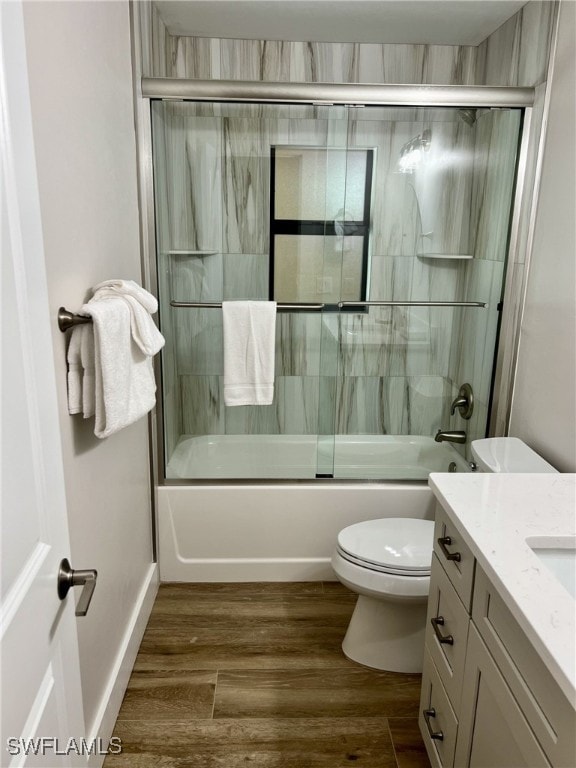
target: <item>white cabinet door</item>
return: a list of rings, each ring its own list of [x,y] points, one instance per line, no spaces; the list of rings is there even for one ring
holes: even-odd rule
[[[458,735],[454,765],[463,768],[546,768],[550,766],[528,723],[475,627],[472,623],[470,627],[462,693]]]
[[[1,245],[2,423],[1,466],[2,473],[0,631],[0,659],[2,678],[0,749],[2,766],[69,766],[87,762],[66,751],[71,737],[80,742],[84,734],[73,590],[63,602],[57,596],[57,574],[61,559],[70,556],[50,327],[54,320],[49,314],[27,74],[21,3],[4,1],[0,5],[0,115]],[[55,740],[37,743],[28,756],[21,740],[42,737]]]

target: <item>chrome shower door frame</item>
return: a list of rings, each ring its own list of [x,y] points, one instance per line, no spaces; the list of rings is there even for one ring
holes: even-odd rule
[[[144,284],[151,292],[157,294],[156,249],[152,152],[151,100],[176,100],[272,103],[322,105],[478,108],[524,108],[524,120],[517,164],[516,186],[511,215],[507,263],[514,261],[519,248],[519,231],[523,218],[530,213],[522,194],[525,181],[529,145],[533,139],[532,109],[536,89],[511,87],[310,83],[283,83],[162,78],[143,77],[135,65],[135,103],[142,246],[142,276]],[[215,481],[193,481],[165,480],[164,473],[163,408],[161,366],[156,360],[158,394],[155,418],[150,418],[151,483],[154,498],[158,485],[211,483]],[[513,343],[505,349],[499,344],[493,380],[496,395],[496,384],[502,384],[502,371],[513,370],[517,354],[519,317],[517,303],[505,300],[512,290],[516,290],[511,269],[507,269],[501,327],[512,323]],[[489,434],[505,434],[508,428],[512,387],[511,382],[508,391],[493,399]],[[276,481],[251,479],[247,483],[316,483],[319,481]],[[239,484],[240,480],[218,480],[219,484]]]

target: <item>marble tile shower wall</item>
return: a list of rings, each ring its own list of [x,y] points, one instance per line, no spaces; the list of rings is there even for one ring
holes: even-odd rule
[[[558,2],[530,1],[521,10],[498,29],[478,47],[476,83],[506,86],[536,86],[536,96],[532,113],[530,140],[527,149],[525,178],[520,203],[520,218],[518,224],[518,242],[507,264],[506,297],[499,337],[501,368],[494,384],[494,406],[491,418],[491,433],[498,435],[506,434],[510,393],[514,378],[515,350],[522,309],[523,286],[526,278],[525,260],[529,251],[532,211],[535,203],[533,195],[537,179],[538,158],[541,132],[544,124],[546,84],[550,62],[550,54],[558,16]],[[464,338],[461,343],[468,346],[472,338]]]
[[[164,65],[169,76],[181,78],[292,82],[336,82],[355,83],[366,82],[387,83],[474,84],[476,48],[471,46],[414,45],[295,42],[221,39],[167,35],[163,44],[168,58]]]
[[[437,328],[435,360],[439,367],[419,376],[418,355],[404,355],[390,343],[385,355],[365,347],[341,344],[338,365],[351,371],[339,391],[331,377],[319,377],[334,341],[334,330],[326,319],[321,333],[319,317],[280,315],[278,324],[277,405],[269,408],[226,409],[234,413],[223,415],[221,401],[221,371],[215,369],[221,335],[221,319],[217,310],[203,312],[193,322],[190,310],[180,310],[175,319],[176,355],[182,407],[178,430],[185,433],[239,431],[317,431],[318,409],[338,403],[337,431],[390,431],[430,433],[439,425],[430,423],[430,402],[443,398],[442,427],[449,423],[445,402],[462,378],[472,377],[484,358],[478,350],[466,360],[466,350],[473,350],[482,338],[482,330],[472,325],[472,311],[439,310],[429,329]],[[557,2],[531,2],[478,47],[287,43],[169,36],[158,17],[152,18],[148,74],[158,76],[259,80],[433,83],[508,85],[533,85],[545,80]],[[172,285],[187,294],[190,281],[203,300],[239,297],[264,299],[267,295],[267,257],[260,249],[266,235],[239,223],[234,211],[244,183],[233,164],[228,167],[226,190],[230,225],[203,228],[199,222],[208,221],[201,209],[222,212],[208,204],[209,195],[182,181],[197,223],[181,212],[182,248],[203,250],[220,244],[217,254],[203,259],[203,268],[193,267],[191,259],[172,266]],[[489,238],[488,216],[477,185],[473,190],[469,238],[475,257],[463,267],[451,264],[434,265],[413,257],[422,244],[409,254],[414,238],[413,217],[406,216],[405,231],[379,232],[382,242],[374,251],[372,271],[372,298],[379,298],[380,274],[384,275],[395,299],[409,287],[412,296],[453,298],[494,301],[503,264],[499,257],[501,237]],[[509,285],[521,287],[524,249],[520,248],[510,269]],[[252,207],[268,181],[264,171],[244,202]],[[341,329],[343,337],[366,323],[365,317],[349,316]],[[537,139],[529,150],[527,186],[530,191],[535,170]],[[382,195],[391,209],[398,200],[393,179]],[[189,363],[192,337],[199,343],[194,356],[194,371]],[[520,227],[520,238],[527,238],[527,217]],[[180,168],[189,173],[197,171],[187,160]],[[418,314],[408,318],[418,334]],[[236,138],[233,125],[228,144],[232,147]],[[453,349],[444,368],[446,346]],[[478,132],[489,129],[479,119]],[[464,358],[457,363],[457,350],[464,351]],[[481,420],[483,402],[474,421]],[[446,328],[453,328],[448,345]],[[390,376],[392,370],[402,371],[402,375]]]
[[[457,386],[467,381],[473,385],[475,400],[474,412],[471,420],[465,424],[457,412],[450,420],[451,428],[466,429],[471,440],[484,436],[487,427],[492,379],[490,373],[493,364],[499,314],[498,305],[502,298],[505,262],[507,254],[509,221],[514,183],[520,119],[518,112],[485,110],[477,113],[470,223],[470,248],[474,258],[466,263],[463,289],[461,295],[463,301],[482,301],[487,303],[487,309],[457,309],[450,346],[449,377]]]
[[[166,162],[163,184],[157,184],[156,195],[161,214],[160,258],[170,289],[170,298],[179,301],[217,301],[230,298],[268,298],[269,152],[270,144],[331,145],[336,141],[359,147],[376,147],[372,240],[371,299],[455,300],[462,272],[456,263],[424,260],[414,256],[423,249],[421,210],[413,176],[395,172],[401,146],[429,126],[442,152],[471,150],[474,131],[448,121],[445,113],[430,116],[421,111],[395,113],[396,120],[261,119],[201,116],[194,104],[155,105],[155,134],[163,149],[157,154]],[[226,409],[221,402],[222,350],[222,320],[218,310],[176,309],[172,311],[174,345],[180,388],[181,418],[180,433],[297,432],[315,433],[320,425],[335,422],[327,415],[336,407],[336,430],[340,433],[391,433],[412,428],[429,435],[439,426],[450,383],[446,382],[453,311],[449,309],[380,310],[323,319],[313,315],[278,315],[276,406]],[[446,251],[447,243],[467,238],[471,188],[471,168],[437,181],[432,193],[445,202],[441,220],[451,222],[453,227],[438,226]],[[417,408],[423,397],[428,407]],[[374,118],[387,117],[384,110]]]

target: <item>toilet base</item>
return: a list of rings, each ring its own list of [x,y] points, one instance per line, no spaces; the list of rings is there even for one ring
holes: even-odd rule
[[[354,612],[342,644],[342,650],[349,659],[366,666],[385,671],[412,673],[422,672],[427,605],[426,600],[410,602],[395,602],[359,595]]]

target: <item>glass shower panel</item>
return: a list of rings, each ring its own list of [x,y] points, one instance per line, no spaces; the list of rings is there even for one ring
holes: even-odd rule
[[[167,478],[314,478],[317,473],[317,448],[320,429],[321,369],[323,321],[321,313],[298,309],[276,313],[275,390],[273,405],[229,407],[223,401],[223,335],[220,303],[225,300],[268,300],[271,296],[276,250],[307,267],[316,259],[318,280],[306,280],[305,268],[284,272],[278,301],[296,304],[319,301],[309,286],[323,290],[324,251],[308,236],[305,246],[296,234],[276,236],[271,225],[276,201],[271,176],[275,152],[281,147],[305,147],[316,160],[324,154],[334,132],[324,111],[311,107],[153,102],[152,107],[158,270],[162,330],[167,340],[163,361],[165,471]],[[279,189],[278,211],[291,220],[318,214],[321,223],[320,242],[324,236],[327,190],[333,190],[323,169],[320,201],[311,199],[302,183],[299,195],[292,197]],[[300,274],[299,293],[291,291],[290,276]],[[304,210],[320,203],[320,210]],[[282,237],[294,241],[288,248]]]
[[[424,479],[434,467],[435,436],[438,430],[465,431],[467,444],[451,446],[464,454],[471,440],[484,435],[488,424],[491,385],[504,281],[506,251],[522,114],[521,110],[479,110],[366,108],[350,112],[349,147],[374,146],[375,152],[371,230],[371,262],[369,300],[379,302],[405,302],[407,306],[373,306],[339,314],[338,378],[336,404],[335,478]],[[457,410],[451,415],[451,405],[463,383],[470,383],[477,398],[471,421],[464,421]],[[432,306],[436,302],[485,302],[487,307]]]
[[[160,321],[167,343],[162,355],[165,470],[167,478],[304,479],[319,477],[378,479],[424,479],[433,466],[432,455],[439,448],[432,438],[438,430],[463,430],[469,441],[484,434],[489,416],[491,384],[505,269],[511,205],[522,114],[520,110],[474,110],[364,107],[360,108],[178,102],[152,102],[152,114]],[[271,406],[228,406],[224,404],[222,300],[271,300],[289,304],[323,304],[325,309],[294,308],[276,313],[275,398]],[[463,383],[472,384],[476,407],[469,422],[449,409]],[[366,306],[366,302],[401,302],[405,306]],[[455,306],[461,302],[486,302],[486,308]]]

